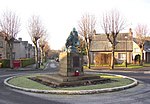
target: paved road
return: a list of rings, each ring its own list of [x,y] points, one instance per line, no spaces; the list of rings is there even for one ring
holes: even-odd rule
[[[4,71],[0,71],[0,104],[43,104],[150,104],[150,73],[142,72],[109,72],[105,71],[108,73],[120,74],[124,75],[131,76],[138,79],[140,82],[138,86],[125,90],[116,92],[106,93],[97,94],[87,95],[59,95],[47,94],[43,94],[31,93],[17,90],[6,87],[3,83],[3,80],[8,77],[17,74],[38,73],[41,72],[45,73],[50,72],[54,72],[58,70],[58,63],[51,61],[46,67],[44,71]],[[100,72],[102,71],[98,71],[96,72]]]
[[[7,70],[0,70],[0,104],[65,104],[67,103],[63,103],[57,100],[55,101],[50,99],[48,100],[41,98],[37,97],[39,98],[30,95],[28,94],[18,92],[17,90],[15,91],[12,89],[4,85],[3,81],[5,81],[3,80],[11,76],[24,74],[35,73],[46,73],[46,71],[40,71],[42,70],[38,71],[34,70],[30,71],[25,70],[23,71],[19,71],[9,70],[5,71]],[[49,72],[52,71],[51,69]]]

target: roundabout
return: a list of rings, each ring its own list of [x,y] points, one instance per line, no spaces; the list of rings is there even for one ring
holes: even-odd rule
[[[108,83],[107,83],[92,85],[83,86],[71,87],[53,88],[49,86],[47,86],[38,82],[29,79],[29,77],[31,77],[40,75],[42,74],[33,74],[31,75],[15,76],[7,78],[4,82],[5,84],[6,85],[12,88],[24,91],[37,93],[54,94],[62,94],[75,95],[92,94],[102,93],[118,91],[127,89],[135,86],[138,85],[138,81],[136,79],[129,77],[120,75],[110,74],[97,74],[100,76],[103,78],[110,78],[112,81]],[[96,74],[98,73],[94,73]]]

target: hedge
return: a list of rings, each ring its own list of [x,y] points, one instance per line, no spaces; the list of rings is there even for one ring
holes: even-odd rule
[[[32,58],[28,58],[26,59],[22,59],[20,60],[21,62],[21,66],[23,67],[27,67],[25,66],[31,65],[35,63],[35,60]]]
[[[0,59],[0,63],[2,63],[2,66],[0,67],[5,68],[9,68],[10,66],[10,60],[8,59],[2,59],[1,61]]]
[[[35,60],[32,58],[27,58],[23,59],[16,59],[21,61],[21,67],[25,67],[29,65],[31,65],[35,63]],[[10,60],[8,59],[2,59],[1,58],[0,63],[2,63],[2,66],[0,67],[5,68],[10,68]]]

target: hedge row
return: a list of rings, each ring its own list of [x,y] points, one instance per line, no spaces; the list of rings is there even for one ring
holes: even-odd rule
[[[27,66],[35,63],[35,60],[33,58],[29,58],[27,59],[21,59],[20,62],[21,60],[21,65],[22,67],[26,67]]]
[[[28,58],[24,59],[19,59],[19,60],[21,63],[21,67],[26,67],[27,66],[35,63],[35,60],[32,58]],[[2,63],[1,67],[4,68],[9,68],[10,66],[10,60],[8,59],[2,59],[1,61],[0,59],[0,63]]]
[[[8,59],[2,59],[1,61],[0,59],[0,63],[2,63],[1,67],[5,68],[9,68],[10,66],[10,60]]]

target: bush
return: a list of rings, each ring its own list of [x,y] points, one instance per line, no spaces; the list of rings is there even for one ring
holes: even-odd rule
[[[1,61],[0,59],[0,63],[2,63],[2,68],[9,68],[10,66],[10,60],[8,59],[2,59]]]
[[[25,59],[21,59],[21,66],[23,67],[27,67],[25,66],[31,65],[35,63],[35,60],[32,58],[27,58]]]
[[[21,62],[21,67],[26,67],[27,66],[35,63],[35,60],[32,58],[26,58],[24,59],[19,59]],[[0,67],[5,68],[10,68],[10,60],[8,59],[2,59],[1,58],[0,63],[2,63],[2,66]]]
[[[141,59],[140,61],[141,57],[139,54],[135,56],[134,61],[135,64],[140,64]]]

